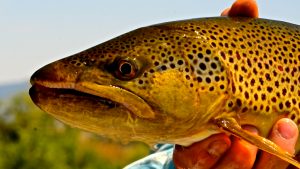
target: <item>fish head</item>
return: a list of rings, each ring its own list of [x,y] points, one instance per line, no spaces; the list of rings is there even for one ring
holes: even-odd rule
[[[197,124],[201,122],[195,112],[199,112],[201,100],[197,91],[187,80],[188,76],[184,63],[184,58],[175,57],[182,50],[173,46],[165,32],[170,32],[170,30],[162,29],[156,26],[138,29],[74,55],[49,64],[34,73],[31,78],[31,82],[33,86],[30,90],[30,94],[33,101],[43,110],[52,115],[59,120],[72,126],[113,138],[124,140],[139,140],[147,142],[166,141],[183,137],[192,133],[187,131],[192,129]],[[210,102],[206,98],[201,101],[203,101]]]

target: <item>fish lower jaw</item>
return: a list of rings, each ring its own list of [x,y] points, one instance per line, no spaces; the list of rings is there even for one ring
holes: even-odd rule
[[[214,134],[220,133],[220,131],[216,130],[206,130],[202,131],[194,135],[191,135],[191,136],[178,139],[174,140],[174,144],[176,144],[184,146],[189,146],[196,142],[202,141],[203,140]]]

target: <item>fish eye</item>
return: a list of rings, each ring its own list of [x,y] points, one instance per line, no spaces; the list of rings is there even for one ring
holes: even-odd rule
[[[115,66],[116,66],[115,71],[115,76],[118,78],[122,80],[130,80],[136,77],[137,71],[137,67],[134,61],[130,59],[118,59]]]

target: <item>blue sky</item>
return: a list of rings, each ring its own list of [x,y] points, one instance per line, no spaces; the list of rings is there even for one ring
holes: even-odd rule
[[[233,0],[153,0],[149,1],[133,0],[126,0],[122,1],[112,0],[51,0],[46,1],[34,0],[28,0],[24,1],[16,0],[0,0],[0,84],[29,80],[30,76],[35,70],[48,63],[75,53],[105,41],[136,28],[162,22],[183,19],[215,16],[219,15],[222,10],[230,6]],[[300,0],[258,0],[260,11],[260,17],[291,22],[296,24],[300,24],[299,8],[300,4]]]

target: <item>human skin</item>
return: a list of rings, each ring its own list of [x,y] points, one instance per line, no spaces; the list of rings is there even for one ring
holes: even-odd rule
[[[282,169],[287,168],[289,164],[273,155],[265,152],[258,153],[258,148],[250,144],[245,141],[233,136],[229,136],[223,133],[213,135],[202,141],[195,143],[188,147],[176,145],[173,154],[173,160],[176,168],[181,169],[195,168],[204,169],[214,168],[219,169],[247,169],[254,168],[259,169],[268,168],[278,168]],[[278,145],[283,149],[292,154],[294,154],[294,149],[298,136],[298,128],[294,122],[286,118],[284,118],[277,121],[274,125],[268,138]],[[224,16],[244,16],[256,18],[259,16],[257,4],[255,0],[237,0],[231,7],[223,11],[221,15]],[[243,126],[243,128],[255,134],[259,134],[256,128],[252,126]]]
[[[256,18],[260,17],[259,16],[258,7],[256,1],[254,0],[236,0],[231,7],[224,10],[221,14],[221,16],[230,16],[228,17],[240,16]]]

